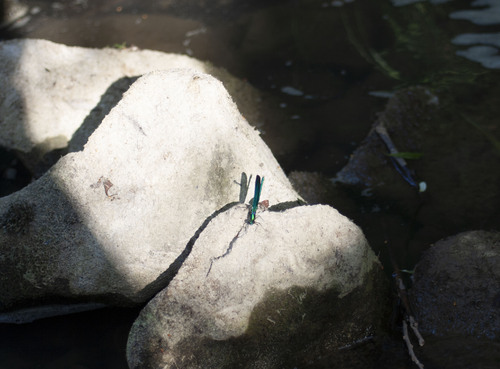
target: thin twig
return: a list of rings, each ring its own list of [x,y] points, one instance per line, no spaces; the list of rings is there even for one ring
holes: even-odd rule
[[[420,369],[424,369],[424,365],[419,361],[415,354],[413,349],[413,345],[411,343],[408,333],[408,326],[406,320],[403,320],[403,339],[406,343],[409,354],[412,360]]]
[[[404,309],[403,328],[403,338],[406,343],[410,357],[415,364],[421,369],[425,366],[417,359],[413,349],[408,332],[408,323],[418,340],[419,345],[421,346],[425,345],[425,341],[420,333],[418,329],[418,324],[413,315],[407,293],[407,290],[405,286],[401,275],[401,271],[389,247],[389,252],[394,271],[393,275],[395,282],[398,295]]]
[[[410,326],[412,329],[415,335],[418,339],[420,347],[421,345],[422,347],[425,343],[425,341],[420,333],[418,329],[418,324],[414,318],[414,317],[410,315],[408,318],[409,320]]]

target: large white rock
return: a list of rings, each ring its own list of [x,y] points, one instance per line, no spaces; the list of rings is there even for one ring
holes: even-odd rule
[[[113,84],[126,77],[138,77],[151,71],[178,68],[191,68],[214,76],[223,82],[226,88],[234,98],[245,117],[250,120],[256,119],[256,109],[251,108],[257,103],[258,95],[248,84],[233,77],[227,72],[208,63],[187,56],[148,50],[105,48],[107,49],[94,49],[79,47],[70,47],[44,40],[22,39],[6,41],[0,43],[0,106],[0,146],[28,153],[37,148],[43,152],[56,148],[65,147],[93,109],[102,108],[102,97]]]
[[[247,209],[242,205],[238,205],[214,218],[207,226],[194,244],[190,255],[168,287],[147,304],[132,327],[128,342],[127,355],[130,368],[213,368],[254,367],[265,368],[302,367],[341,347],[362,339],[373,332],[384,308],[383,275],[378,260],[368,245],[361,230],[349,220],[330,207],[321,205],[296,207],[282,212],[259,212],[256,224],[246,224]]]
[[[265,176],[263,195],[272,204],[295,201],[299,198],[269,149],[241,115],[221,83],[211,76],[192,70],[153,72],[137,80],[120,102],[106,117],[90,138],[83,151],[66,155],[48,172],[23,190],[0,199],[0,309],[5,310],[25,306],[27,301],[67,298],[102,301],[115,304],[146,301],[175,273],[175,269],[185,256],[183,252],[198,229],[209,216],[219,209],[242,198],[241,183],[242,173]]]

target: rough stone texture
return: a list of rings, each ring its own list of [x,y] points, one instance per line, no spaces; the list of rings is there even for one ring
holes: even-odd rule
[[[265,176],[264,196],[273,204],[297,201],[298,197],[268,148],[240,114],[221,83],[212,77],[193,70],[172,70],[168,72],[154,72],[138,79],[120,102],[105,118],[89,139],[83,151],[67,154],[43,176],[21,191],[0,199],[0,310],[4,311],[41,302],[56,303],[67,298],[116,304],[147,301],[174,273],[190,239],[210,215],[232,202],[244,201],[242,173]]]
[[[426,344],[416,351],[418,358],[424,363],[426,368],[461,369],[471,368],[480,369],[490,369],[497,368],[500,361],[500,270],[500,232],[472,231],[458,234],[440,241],[427,250],[415,270],[413,287],[408,291],[419,326],[419,330],[424,334]]]
[[[224,83],[225,87],[234,98],[240,110],[249,121],[256,123],[257,119],[259,94],[247,84],[233,77],[228,73],[207,63],[185,56],[148,50],[126,49],[93,49],[78,47],[70,47],[43,40],[24,39],[0,42],[0,86],[0,145],[6,148],[14,149],[25,155],[25,164],[37,171],[37,163],[30,165],[30,162],[43,159],[44,155],[54,150],[65,148],[83,123],[90,132],[98,125],[109,111],[120,99],[121,95],[136,78],[148,72],[176,68],[190,68],[213,75]],[[81,133],[72,149],[80,149],[90,134],[88,133],[82,138]]]
[[[460,234],[440,241],[431,247],[424,255],[415,270],[413,287],[410,292],[421,332],[441,336],[460,335],[498,339],[500,331],[500,232],[473,231]]]
[[[212,219],[196,241],[190,255],[168,287],[158,294],[143,310],[131,329],[127,350],[127,355],[130,368],[225,368],[244,367],[277,368],[310,365],[336,349],[372,334],[381,318],[380,313],[384,308],[385,285],[381,267],[359,228],[331,207],[318,205],[297,207],[281,212],[258,212],[256,223],[252,225],[245,223],[247,208],[238,205]]]

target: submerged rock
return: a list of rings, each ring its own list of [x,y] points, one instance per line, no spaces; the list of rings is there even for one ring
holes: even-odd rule
[[[168,287],[158,294],[143,310],[131,329],[127,349],[127,355],[130,368],[216,368],[257,367],[262,368],[305,367],[333,354],[340,348],[370,338],[379,324],[387,296],[382,269],[376,257],[369,247],[360,229],[330,206],[301,206],[281,212],[259,212],[255,225],[246,224],[247,209],[240,205],[216,216],[200,235],[190,255]]]
[[[397,92],[389,101],[365,139],[356,149],[345,166],[333,180],[337,188],[363,197],[364,214],[355,218],[358,223],[367,225],[365,231],[379,227],[391,227],[395,229],[401,226],[401,219],[406,219],[407,229],[399,234],[412,235],[410,248],[415,250],[450,234],[455,234],[465,229],[478,228],[495,228],[500,222],[499,208],[500,204],[500,171],[495,169],[499,151],[495,139],[486,129],[488,117],[465,115],[450,102],[451,96],[435,96],[423,87],[411,87]],[[410,180],[389,154],[389,148],[376,130],[382,123],[400,154],[408,156],[405,166],[414,179]],[[327,200],[344,213],[350,213],[339,205],[343,200]],[[425,192],[413,183],[427,183]],[[326,188],[325,195],[336,194],[333,190]],[[368,238],[372,241],[372,235],[368,233]],[[376,230],[375,237],[381,233]]]
[[[0,312],[42,303],[61,304],[68,301],[83,302],[94,301],[117,305],[137,304],[146,301],[167,284],[185,257],[189,240],[210,215],[231,203],[247,201],[248,176],[258,174],[267,178],[263,193],[270,203],[296,202],[298,197],[269,149],[241,115],[221,83],[211,76],[192,70],[179,69],[166,72],[153,72],[138,79],[118,104],[105,118],[89,139],[82,151],[65,155],[47,173],[24,189],[0,200]]]
[[[384,111],[380,115],[362,143],[357,147],[346,166],[336,175],[335,182],[353,186],[359,186],[372,188],[376,191],[384,191],[384,187],[390,186],[390,193],[404,193],[407,189],[415,184],[401,173],[400,168],[394,162],[398,155],[392,157],[388,156],[390,149],[384,139],[387,135],[393,142],[392,143],[399,152],[408,153],[421,153],[428,121],[436,109],[438,98],[423,88],[415,87],[397,92],[389,101]],[[383,127],[385,135],[381,135],[379,127]],[[413,180],[417,181],[417,177],[413,174]]]

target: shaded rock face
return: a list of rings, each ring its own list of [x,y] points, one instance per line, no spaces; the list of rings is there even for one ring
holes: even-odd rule
[[[408,244],[407,249],[395,247],[398,258],[405,258],[408,265],[414,265],[425,246],[438,240],[468,229],[496,229],[500,223],[500,192],[500,171],[495,170],[499,152],[492,136],[483,128],[488,118],[480,124],[458,109],[453,97],[443,93],[438,97],[421,87],[412,87],[396,92],[390,99],[367,136],[351,156],[348,163],[334,178],[335,186],[330,185],[320,176],[296,175],[293,181],[299,186],[310,181],[323,187],[307,188],[304,194],[305,201],[332,204],[343,213],[348,215],[364,228],[368,238],[375,248],[389,237],[393,245]],[[426,192],[421,192],[402,176],[400,167],[395,166],[395,159],[388,156],[389,150],[378,131],[381,125],[385,127],[387,133],[399,153],[414,153],[422,155],[417,159],[406,159],[406,167],[417,184],[422,181],[427,184]]]
[[[335,176],[338,182],[351,185],[362,185],[368,187],[380,187],[390,183],[399,193],[409,186],[391,164],[391,159],[385,154],[389,151],[375,128],[380,124],[384,125],[397,148],[403,152],[421,152],[423,139],[427,130],[426,126],[431,116],[436,111],[437,100],[428,90],[418,87],[400,91],[391,98],[372,129],[362,143],[355,151],[346,166]]]
[[[426,344],[417,351],[417,356],[425,363],[426,367],[451,368],[496,368],[500,360],[500,271],[498,267],[500,260],[500,236],[498,232],[472,231],[463,233],[439,241],[426,252],[417,266],[414,275],[414,284],[409,293],[420,330],[425,336]]]
[[[481,231],[474,231],[460,234],[440,241],[431,247],[424,255],[416,268],[414,276],[414,285],[410,292],[416,315],[422,332],[439,336],[459,335],[497,339],[500,334],[500,259],[500,233]]]
[[[367,338],[376,330],[386,307],[383,296],[387,296],[380,266],[359,228],[332,208],[325,206],[297,207],[280,213],[259,211],[256,224],[245,224],[246,210],[238,205],[214,218],[197,240],[190,255],[172,282],[145,307],[131,329],[127,349],[127,356],[130,368],[218,368],[249,367],[274,368],[299,366],[314,363],[342,347]]]
[[[178,69],[167,72],[154,72],[138,79],[117,105],[106,117],[85,144],[83,151],[67,154],[43,176],[21,191],[0,199],[0,271],[0,311],[28,306],[35,301],[56,302],[68,300],[89,300],[118,305],[144,302],[165,285],[184,256],[190,239],[209,216],[228,204],[247,201],[248,177],[258,173],[266,178],[265,193],[271,204],[297,201],[298,197],[270,151],[253,128],[243,118],[220,82],[212,77],[193,70]]]

